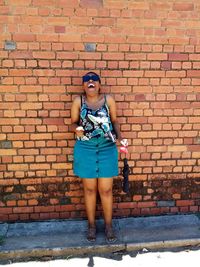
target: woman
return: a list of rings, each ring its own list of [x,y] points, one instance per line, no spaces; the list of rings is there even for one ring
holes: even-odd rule
[[[74,149],[74,174],[82,178],[86,211],[88,219],[88,232],[87,237],[88,241],[96,241],[96,235],[95,216],[97,191],[98,189],[103,209],[105,225],[105,233],[106,239],[110,242],[116,241],[116,237],[112,227],[112,212],[113,198],[112,194],[113,176],[118,176],[118,153],[116,143],[116,138],[122,140],[116,115],[116,105],[112,96],[102,94],[100,90],[101,81],[99,75],[93,72],[89,72],[82,77],[83,83],[84,94],[75,98],[72,104],[71,112],[72,130],[75,132],[77,139]]]

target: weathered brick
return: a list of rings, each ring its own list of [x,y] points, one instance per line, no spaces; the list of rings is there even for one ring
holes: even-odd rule
[[[178,11],[193,11],[194,9],[194,4],[192,3],[187,3],[182,2],[178,3],[174,3],[173,6],[173,10]]]
[[[83,8],[88,8],[92,9],[91,8],[93,9],[98,8],[96,9],[103,7],[103,0],[80,0],[80,6]]]
[[[73,0],[69,1],[63,0],[59,0],[57,5],[63,7],[64,8],[68,7],[66,8],[77,8],[79,5],[79,0]],[[46,0],[42,0],[44,1]]]
[[[36,36],[33,34],[28,33],[26,34],[20,33],[16,33],[14,34],[13,35],[13,40],[17,42],[34,42],[36,40]]]
[[[192,205],[193,206],[194,205],[194,201],[192,200],[177,200],[176,203],[177,206],[182,206],[180,207],[184,206],[182,207],[187,206],[191,206]]]

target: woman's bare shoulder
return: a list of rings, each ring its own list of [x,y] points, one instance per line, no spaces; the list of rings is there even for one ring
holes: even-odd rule
[[[108,105],[112,105],[115,104],[115,100],[113,96],[109,94],[106,94],[106,100],[108,104]]]
[[[76,96],[73,100],[73,104],[79,106],[81,105],[81,96],[79,95],[80,96]]]

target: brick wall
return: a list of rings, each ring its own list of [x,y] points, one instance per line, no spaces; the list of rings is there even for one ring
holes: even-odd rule
[[[200,23],[200,4],[198,0],[163,1],[145,0],[0,0],[0,155],[0,221],[35,220],[57,218],[85,218],[85,213],[81,181],[72,174],[74,135],[69,131],[71,102],[74,96],[82,92],[80,77],[88,70],[96,70],[102,76],[102,91],[113,94],[117,102],[119,120],[124,137],[129,138],[130,150],[129,160],[131,169],[130,180],[130,194],[123,194],[121,187],[122,176],[114,179],[114,216],[135,216],[199,211],[200,207],[200,136],[200,43],[199,39]],[[101,206],[99,201],[97,214],[101,215]],[[123,164],[120,158],[120,169]]]

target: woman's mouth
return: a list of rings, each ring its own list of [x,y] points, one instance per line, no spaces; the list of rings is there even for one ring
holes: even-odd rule
[[[88,86],[88,88],[95,88],[95,85],[93,83],[89,83]]]

